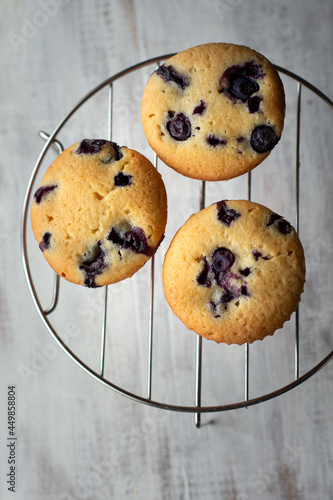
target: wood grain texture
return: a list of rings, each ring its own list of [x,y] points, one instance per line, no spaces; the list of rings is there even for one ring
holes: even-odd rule
[[[306,500],[331,498],[333,489],[332,367],[331,363],[299,387],[276,399],[245,409],[202,415],[202,429],[195,428],[192,414],[159,410],[131,401],[97,382],[80,368],[55,343],[40,320],[30,296],[22,266],[20,240],[21,211],[27,183],[43,143],[36,133],[42,129],[50,133],[74,104],[101,81],[138,62],[205,42],[220,41],[244,44],[264,53],[272,62],[299,74],[332,98],[333,7],[331,1],[239,0],[171,0],[167,2],[148,0],[50,0],[30,1],[2,2],[0,8],[1,61],[0,184],[1,223],[0,342],[1,389],[0,394],[0,499],[45,500],[154,499],[171,500]],[[302,101],[301,202],[300,235],[304,245],[308,266],[307,282],[300,312],[300,373],[304,374],[332,350],[332,273],[330,264],[333,251],[331,140],[332,119],[327,106],[303,88]],[[177,176],[163,164],[159,164],[169,195],[169,220],[165,239],[155,259],[156,285],[152,398],[178,405],[194,405],[195,337],[183,327],[167,307],[161,288],[160,272],[164,253],[176,229],[199,207],[200,183]],[[150,267],[148,263],[134,278],[109,289],[106,377],[130,391],[146,396]],[[283,76],[288,98],[286,125],[281,143],[265,162],[252,173],[252,199],[286,215],[294,224],[296,85]],[[94,369],[98,370],[103,291],[78,289],[62,281],[60,301],[51,321],[74,352]],[[293,381],[294,322],[290,322],[281,332],[250,350],[250,397],[256,397]],[[232,403],[243,399],[243,349],[203,343],[203,405]],[[142,131],[139,107],[144,84],[153,68],[146,68],[114,84],[114,108],[113,139],[153,158]],[[58,136],[65,146],[90,135],[108,135],[108,91],[102,90],[68,122]],[[17,480],[15,496],[7,488],[7,386],[12,383],[17,387]],[[30,238],[31,267],[44,305],[49,303],[53,276]],[[222,198],[247,197],[247,177],[224,183],[207,183],[206,204]],[[45,162],[53,160],[54,153],[50,151]]]

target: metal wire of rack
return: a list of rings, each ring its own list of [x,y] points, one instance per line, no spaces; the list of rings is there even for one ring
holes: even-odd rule
[[[31,174],[24,199],[21,227],[21,243],[23,266],[31,296],[42,321],[50,334],[57,343],[75,363],[96,380],[120,394],[132,400],[161,409],[194,414],[196,427],[201,427],[201,413],[208,413],[225,411],[248,407],[267,401],[285,393],[298,386],[315,374],[333,358],[333,350],[309,371],[299,377],[299,354],[300,346],[299,323],[299,309],[295,314],[294,371],[294,380],[288,384],[274,391],[252,399],[249,396],[249,370],[250,348],[249,344],[244,345],[244,400],[235,403],[207,406],[202,406],[201,401],[202,358],[203,338],[197,335],[196,349],[195,372],[194,404],[185,406],[172,404],[152,399],[154,320],[155,275],[155,260],[153,255],[150,261],[150,297],[148,335],[147,392],[146,396],[135,394],[113,383],[104,377],[105,369],[105,361],[108,302],[108,286],[104,286],[104,303],[101,333],[101,347],[99,371],[94,370],[86,364],[67,346],[51,324],[49,316],[57,307],[60,290],[60,279],[58,275],[54,275],[53,291],[50,305],[43,309],[35,287],[29,262],[27,243],[28,208],[37,174],[48,150],[53,147],[59,155],[64,148],[57,138],[58,134],[70,118],[82,105],[103,88],[108,87],[108,138],[112,141],[113,107],[113,83],[130,73],[152,64],[159,65],[174,54],[169,54],[162,56],[156,57],[130,67],[118,73],[99,84],[77,103],[65,116],[50,135],[42,131],[38,134],[46,141]],[[299,231],[299,217],[300,205],[299,201],[300,183],[300,125],[302,94],[303,86],[318,96],[332,109],[333,103],[328,97],[310,83],[292,72],[281,67],[275,66],[278,71],[297,82],[297,104],[295,140],[296,144],[295,169],[295,182],[296,230]],[[203,180],[201,187],[199,209],[205,208],[205,196],[206,186]],[[251,200],[251,171],[248,175],[247,196]],[[155,167],[158,168],[158,159],[155,153],[154,160]]]

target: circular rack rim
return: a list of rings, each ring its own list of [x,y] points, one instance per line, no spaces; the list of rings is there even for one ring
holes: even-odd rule
[[[49,148],[54,144],[59,146],[56,136],[73,114],[91,97],[103,88],[131,72],[167,59],[176,54],[172,53],[166,55],[155,57],[134,65],[106,79],[85,95],[64,117],[48,137],[32,171],[27,187],[24,199],[21,226],[21,246],[23,266],[31,296],[42,321],[50,334],[57,343],[73,361],[96,380],[118,393],[132,400],[154,407],[166,410],[198,414],[224,411],[248,407],[274,398],[291,390],[310,378],[328,363],[333,357],[333,350],[310,370],[290,383],[274,391],[258,397],[224,405],[203,406],[199,404],[194,406],[185,406],[165,403],[132,393],[114,384],[92,369],[76,356],[62,340],[46,317],[51,311],[43,311],[33,281],[28,260],[27,241],[27,223],[28,207],[34,182],[41,164]],[[297,81],[299,85],[303,85],[318,96],[333,109],[333,102],[323,93],[309,82],[290,71],[279,66],[274,65],[278,71]]]

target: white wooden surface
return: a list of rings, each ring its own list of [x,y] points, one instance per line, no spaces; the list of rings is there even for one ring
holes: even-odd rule
[[[272,62],[299,74],[332,98],[333,9],[331,0],[251,0],[171,0],[167,2],[148,0],[48,0],[0,2],[1,51],[0,194],[1,213],[0,356],[1,383],[0,400],[0,499],[44,500],[115,499],[170,500],[267,500],[327,500],[333,497],[332,364],[328,365],[304,384],[280,397],[247,409],[202,415],[202,428],[196,429],[192,414],[161,411],[129,400],[95,381],[75,364],[55,343],[38,316],[29,293],[21,262],[20,227],[23,198],[30,174],[42,146],[38,130],[52,131],[69,109],[93,87],[108,77],[140,61],[210,41],[226,41],[245,44],[264,53]],[[329,108],[304,89],[303,95],[300,232],[308,263],[308,277],[300,314],[300,373],[304,373],[332,351],[332,258],[333,250],[331,140],[332,121]],[[195,337],[184,329],[166,306],[161,289],[160,270],[164,252],[174,232],[199,205],[199,183],[179,177],[161,164],[159,168],[168,188],[170,210],[167,236],[156,258],[156,295],[152,398],[175,404],[193,405]],[[149,264],[135,278],[109,289],[109,304],[106,375],[117,384],[144,396],[146,392]],[[252,199],[265,203],[295,223],[294,185],[295,137],[295,85],[285,77],[287,100],[286,127],[283,138],[268,160],[253,173]],[[96,370],[98,366],[102,290],[86,290],[64,283],[60,303],[51,320],[73,350]],[[293,320],[281,332],[250,349],[250,398],[264,394],[293,381]],[[232,403],[243,399],[243,348],[219,346],[203,343],[203,405]],[[141,130],[139,107],[144,83],[152,68],[147,68],[115,85],[113,139],[152,156]],[[68,123],[59,137],[66,146],[84,137],[107,135],[107,91],[98,95]],[[7,386],[13,384],[17,387],[16,468],[15,493],[8,491]],[[222,198],[247,197],[247,178],[207,185],[207,204]],[[44,303],[49,302],[52,276],[35,247],[31,244],[31,266]]]

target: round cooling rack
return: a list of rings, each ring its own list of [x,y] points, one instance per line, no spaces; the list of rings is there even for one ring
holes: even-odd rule
[[[21,229],[21,236],[23,265],[29,289],[35,306],[43,323],[55,341],[78,366],[95,379],[116,392],[140,403],[166,410],[191,413],[195,414],[195,426],[200,427],[202,413],[218,412],[248,407],[269,400],[285,393],[298,386],[315,374],[333,358],[333,350],[310,370],[301,376],[299,374],[299,356],[300,344],[299,321],[299,309],[295,314],[295,337],[293,359],[293,365],[294,378],[292,382],[274,391],[255,398],[249,398],[249,344],[244,345],[244,399],[235,403],[206,406],[201,405],[202,380],[202,351],[203,339],[198,335],[196,339],[196,352],[194,382],[194,404],[185,406],[171,404],[161,401],[157,401],[152,398],[154,315],[155,278],[154,257],[150,258],[151,276],[150,303],[148,333],[148,347],[147,392],[146,396],[135,394],[115,384],[104,376],[105,370],[105,346],[106,338],[108,286],[104,287],[104,306],[101,333],[101,346],[99,371],[94,370],[80,359],[64,342],[53,326],[49,318],[58,306],[60,276],[54,275],[53,292],[50,306],[45,309],[42,306],[36,290],[29,261],[27,239],[28,209],[34,191],[36,178],[48,150],[52,147],[60,154],[64,148],[56,137],[67,122],[79,108],[102,89],[108,87],[108,117],[109,139],[112,140],[112,124],[114,109],[114,92],[113,83],[129,74],[152,64],[157,68],[164,61],[175,54],[169,54],[148,60],[130,67],[114,75],[98,85],[77,103],[60,122],[50,135],[43,132],[38,133],[46,141],[34,167],[27,188],[24,200]],[[302,96],[302,87],[306,88],[324,102],[332,110],[333,102],[319,90],[311,84],[297,75],[279,66],[275,66],[278,72],[295,81],[297,94],[296,99],[297,104],[295,126],[295,151],[296,155],[295,168],[295,186],[296,230],[299,231],[300,187],[299,167],[300,163],[300,123]],[[201,185],[201,190],[199,204],[201,210],[205,205],[205,181]],[[251,199],[251,172],[248,176],[248,199]],[[155,154],[155,167],[158,167],[158,159]]]

